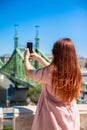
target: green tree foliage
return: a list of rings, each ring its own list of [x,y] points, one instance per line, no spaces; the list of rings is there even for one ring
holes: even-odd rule
[[[77,104],[82,104],[82,101],[80,96],[78,96],[77,100]]]
[[[3,130],[13,130],[12,126],[4,126]]]
[[[87,69],[87,61],[85,64],[85,68]]]
[[[36,86],[34,87],[29,88],[29,90],[27,94],[27,98],[28,97],[30,101],[28,102],[32,103],[37,104],[41,91],[41,84],[40,83],[36,83]]]

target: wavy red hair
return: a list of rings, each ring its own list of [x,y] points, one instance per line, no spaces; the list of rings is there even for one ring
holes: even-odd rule
[[[77,99],[78,96],[80,92],[81,88],[82,81],[82,77],[80,69],[78,65],[77,57],[75,48],[73,43],[71,39],[67,38],[63,38],[65,39],[61,39],[55,42],[52,50],[53,58],[50,68],[51,68],[51,81],[52,85],[51,86],[51,90],[54,94],[57,98],[57,96],[61,98],[64,102],[70,103],[73,99]]]

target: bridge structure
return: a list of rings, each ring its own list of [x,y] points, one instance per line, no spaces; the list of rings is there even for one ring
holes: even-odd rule
[[[0,69],[4,64],[0,58]]]
[[[0,73],[4,75],[14,83],[16,89],[18,85],[23,85],[21,86],[27,87],[34,86],[35,84],[35,82],[26,76],[24,70],[24,59],[23,54],[24,48],[20,48],[19,45],[18,29],[18,25],[15,25],[15,29],[14,44],[14,49],[12,54],[9,60],[6,64],[3,63],[1,59],[0,60]],[[35,26],[36,28],[35,44],[35,48],[34,48],[36,52],[40,55],[46,60],[49,62],[50,62],[50,59],[42,52],[41,51],[39,48],[39,42],[38,27],[40,26]],[[41,67],[41,64],[39,62],[32,59],[30,59],[31,64],[33,69],[37,69]],[[87,73],[85,73],[85,76],[87,76]],[[84,76],[84,73],[81,74]]]
[[[15,86],[16,89],[19,86],[17,85],[21,85],[25,87],[33,87],[35,84],[35,82],[26,76],[24,70],[24,59],[23,54],[24,48],[20,48],[18,44],[18,38],[19,40],[17,29],[18,29],[17,25],[15,25],[15,29],[14,44],[14,49],[12,54],[9,60],[9,62],[8,60],[6,64],[4,64],[1,60],[0,58],[0,73],[4,75],[9,79],[10,79]],[[39,55],[40,55],[46,60],[49,62],[50,62],[50,60],[45,54],[40,51],[39,46],[39,41],[38,30],[38,26],[36,26],[36,30],[35,43],[35,48],[34,48],[37,53],[39,53]],[[32,68],[36,69],[41,67],[41,64],[37,61],[32,60],[34,59],[30,59],[30,63],[31,61]]]

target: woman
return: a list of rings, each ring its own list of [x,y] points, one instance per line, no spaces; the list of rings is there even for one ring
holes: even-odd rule
[[[53,47],[52,52],[53,58],[51,64],[50,64],[47,62],[41,57],[36,53],[33,51],[34,52],[30,54],[27,48],[25,50],[24,59],[25,71],[27,76],[36,81],[42,83],[42,90],[38,103],[36,112],[33,123],[32,128],[32,130],[80,130],[80,121],[79,114],[76,102],[76,100],[80,92],[81,88],[82,78],[80,70],[78,65],[76,53],[74,45],[70,38],[64,38],[55,42]],[[40,63],[45,67],[37,70],[33,70],[30,65],[29,58],[32,58],[40,62]]]

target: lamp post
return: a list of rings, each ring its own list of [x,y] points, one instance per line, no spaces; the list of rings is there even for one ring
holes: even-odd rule
[[[6,89],[6,107],[10,106],[9,105],[9,101],[10,103],[9,99],[8,90],[8,86]]]

